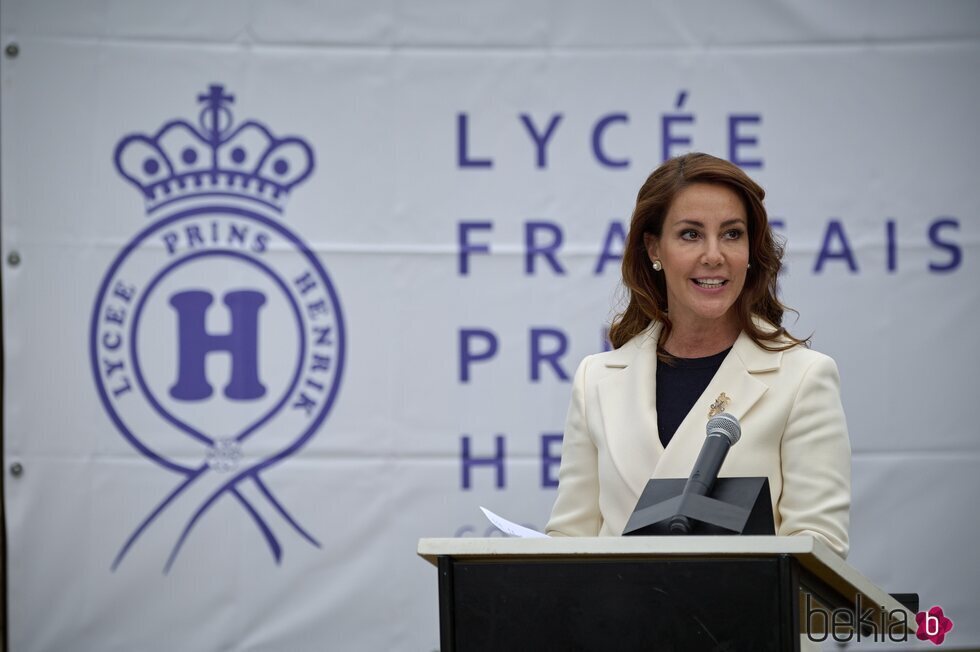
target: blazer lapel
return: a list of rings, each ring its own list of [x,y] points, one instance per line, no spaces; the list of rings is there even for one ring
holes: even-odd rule
[[[685,477],[689,474],[704,443],[709,410],[723,392],[729,401],[724,410],[741,421],[768,389],[767,385],[753,376],[754,373],[779,369],[782,352],[770,352],[759,347],[743,332],[738,338],[716,374],[680,425],[660,459],[653,475],[657,477]]]
[[[597,384],[599,406],[605,441],[611,460],[629,489],[638,498],[663,452],[658,435],[656,403],[656,351],[661,325],[657,322],[646,331],[646,335],[616,351],[621,355],[610,357],[605,363],[607,367],[620,369],[601,379]]]

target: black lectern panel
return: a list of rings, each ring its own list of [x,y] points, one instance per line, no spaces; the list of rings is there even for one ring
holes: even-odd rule
[[[504,563],[463,561],[440,558],[441,594],[440,601],[452,607],[452,616],[442,622],[442,652],[494,650],[644,650],[696,652],[720,651],[783,652],[798,649],[798,613],[787,612],[787,605],[797,604],[798,581],[790,557],[779,556],[771,558],[635,560],[630,559],[533,561]]]

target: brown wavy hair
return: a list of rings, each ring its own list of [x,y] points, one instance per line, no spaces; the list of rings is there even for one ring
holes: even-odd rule
[[[729,162],[704,153],[689,153],[669,160],[652,172],[639,190],[626,241],[622,264],[622,280],[628,295],[628,306],[615,317],[609,331],[609,339],[615,349],[621,347],[655,320],[663,323],[657,354],[664,360],[672,357],[662,348],[673,328],[669,319],[665,275],[652,270],[644,242],[646,233],[660,239],[665,218],[674,199],[681,190],[696,183],[718,184],[729,188],[740,197],[747,215],[750,263],[744,287],[734,306],[740,328],[759,346],[771,351],[784,350],[809,341],[795,338],[782,327],[783,314],[787,309],[777,298],[777,278],[782,266],[783,246],[773,235],[763,203],[765,191],[737,166]],[[757,324],[753,316],[768,323],[769,328]]]

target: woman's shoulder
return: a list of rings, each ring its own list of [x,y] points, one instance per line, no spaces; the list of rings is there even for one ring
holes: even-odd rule
[[[620,347],[589,355],[585,359],[601,364],[614,366],[627,365],[642,351],[648,349],[655,352],[661,327],[660,322],[651,322],[649,326],[635,335]]]
[[[837,366],[836,362],[830,355],[813,349],[806,346],[798,344],[784,351],[784,357],[783,361],[784,365],[790,366],[798,369],[805,373],[815,370],[830,372],[837,375]]]
[[[591,354],[584,357],[579,364],[576,376],[587,377],[589,382],[597,381],[606,376],[626,368],[635,362],[644,351],[655,357],[660,325],[652,322],[649,327],[640,332],[620,347]]]
[[[744,332],[736,345],[748,369],[762,371],[767,369],[805,373],[812,368],[836,371],[836,363],[831,356],[810,348],[809,343],[796,340],[784,332],[771,339],[757,341]],[[756,325],[764,332],[773,333],[778,329],[767,322],[756,319]]]
[[[768,369],[754,369],[760,371],[772,371],[777,372],[782,382],[790,384],[808,382],[823,382],[819,379],[829,379],[839,384],[839,373],[836,361],[831,356],[802,344],[789,342],[790,346],[780,351],[767,352],[767,356],[775,363]]]

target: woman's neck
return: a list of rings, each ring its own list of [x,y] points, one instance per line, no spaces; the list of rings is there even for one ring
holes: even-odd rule
[[[696,324],[672,323],[672,328],[667,340],[664,344],[664,349],[671,355],[681,358],[694,358],[707,357],[721,352],[731,347],[741,331],[734,319],[719,319],[706,323]]]

